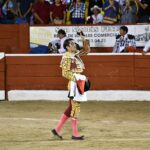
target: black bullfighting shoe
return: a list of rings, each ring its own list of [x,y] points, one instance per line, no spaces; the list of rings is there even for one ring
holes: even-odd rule
[[[56,137],[58,139],[62,140],[63,139],[62,136],[61,136],[57,133],[55,129],[52,129],[51,131],[55,138]]]
[[[84,136],[80,136],[78,137],[72,136],[72,139],[75,140],[84,140]]]

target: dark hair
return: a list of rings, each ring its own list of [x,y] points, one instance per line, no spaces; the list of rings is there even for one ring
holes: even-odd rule
[[[66,32],[62,29],[60,29],[59,31],[58,29],[58,34],[64,34],[62,35],[66,36]]]
[[[66,47],[69,46],[70,42],[70,41],[74,40],[71,38],[69,38],[65,40],[63,45],[64,49],[68,50],[67,49]]]
[[[128,27],[124,26],[121,26],[120,29],[121,29],[127,33],[128,33]]]

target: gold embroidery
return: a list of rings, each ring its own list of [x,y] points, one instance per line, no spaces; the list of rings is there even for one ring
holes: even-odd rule
[[[75,101],[71,100],[72,109],[71,112],[71,117],[78,118],[79,117],[80,109],[80,102]]]
[[[80,58],[76,58],[75,55],[69,52],[67,52],[63,55],[60,66],[62,69],[62,73],[63,77],[67,78],[69,80],[75,81],[75,79],[73,75],[75,73],[79,73],[83,72],[84,66],[84,65]]]

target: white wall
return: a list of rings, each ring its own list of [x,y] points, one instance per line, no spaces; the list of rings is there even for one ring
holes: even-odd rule
[[[91,91],[87,92],[87,94],[88,100],[92,101],[96,100],[97,101],[150,101],[150,91],[146,91],[126,90],[106,90],[102,91]],[[8,100],[11,101],[31,100],[42,100],[59,101],[64,101],[68,100],[67,94],[68,96],[68,91],[46,90],[13,90],[8,92]]]

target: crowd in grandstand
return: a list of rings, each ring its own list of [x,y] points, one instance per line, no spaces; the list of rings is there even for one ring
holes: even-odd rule
[[[124,24],[145,23],[150,23],[150,0],[0,0],[0,23],[9,24],[27,22],[30,24],[101,24],[101,23],[105,24],[126,23]]]

